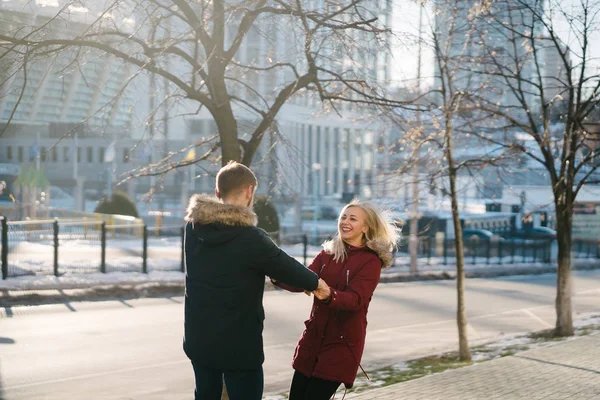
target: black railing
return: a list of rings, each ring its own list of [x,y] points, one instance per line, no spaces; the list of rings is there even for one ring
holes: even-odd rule
[[[150,228],[140,224],[109,225],[102,221],[76,220],[50,220],[10,221],[5,217],[0,216],[0,257],[2,278],[30,275],[56,275],[102,272],[140,272],[147,273],[155,270],[170,271],[183,271],[183,230],[182,226],[172,227]]]
[[[64,274],[122,272],[184,271],[184,228],[180,225],[175,226],[149,227],[139,224],[109,225],[102,221],[45,220],[35,221],[10,221],[5,217],[0,216],[0,255],[2,278],[39,274],[60,276]],[[550,263],[556,251],[556,241],[552,239],[520,238],[503,239],[496,236],[491,238],[465,238],[463,246],[466,265],[497,265]],[[322,250],[321,244],[333,236],[329,233],[316,236],[312,233],[280,234],[276,232],[269,235],[290,254],[306,265]],[[418,247],[419,264],[423,266],[448,265],[455,264],[455,240],[433,237],[420,237]],[[600,240],[573,239],[572,253],[574,258],[600,259]],[[395,265],[401,266],[410,264],[407,241],[403,240],[395,254]]]

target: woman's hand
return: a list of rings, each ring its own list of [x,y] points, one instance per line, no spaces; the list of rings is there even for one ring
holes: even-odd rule
[[[320,278],[319,283],[317,289],[313,292],[316,298],[322,301],[326,300],[331,296],[331,292],[330,288],[324,280]]]

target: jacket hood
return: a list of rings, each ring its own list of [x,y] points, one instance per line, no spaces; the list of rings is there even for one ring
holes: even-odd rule
[[[256,215],[250,208],[222,203],[217,197],[198,194],[191,197],[187,210],[185,221],[191,223],[191,238],[195,238],[197,247],[208,247],[223,246],[247,230],[245,229],[257,226],[257,219]]]
[[[366,246],[374,252],[379,257],[382,262],[382,269],[389,268],[392,264],[393,258],[392,254],[393,250],[393,246],[388,241],[381,239],[374,239],[366,242]]]
[[[371,251],[375,253],[382,262],[382,269],[388,268],[392,265],[393,257],[392,253],[393,247],[391,243],[385,240],[381,239],[368,240],[365,247],[356,247],[350,246],[350,251]],[[333,250],[334,240],[342,240],[336,237],[335,239],[325,242],[323,246],[325,252],[329,254],[334,254]]]
[[[187,210],[185,218],[185,222],[191,222],[194,224],[206,225],[211,224],[218,224],[237,227],[251,227],[257,225],[257,216],[250,208],[222,203],[217,197],[200,194],[196,194],[191,197]]]

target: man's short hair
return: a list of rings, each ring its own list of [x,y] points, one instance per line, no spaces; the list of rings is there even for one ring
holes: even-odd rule
[[[250,186],[256,187],[258,183],[255,175],[247,166],[235,161],[230,161],[228,164],[221,168],[216,177],[216,187],[219,193],[219,198],[226,198],[231,194],[244,189]]]

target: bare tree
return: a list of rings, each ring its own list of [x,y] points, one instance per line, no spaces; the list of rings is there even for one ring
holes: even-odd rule
[[[600,17],[600,1],[584,0],[566,3],[556,0],[504,0],[493,2],[479,2],[481,20],[490,22],[476,26],[481,55],[479,68],[472,68],[473,64],[465,63],[463,68],[477,71],[495,82],[494,86],[504,88],[499,96],[474,95],[472,104],[478,111],[472,125],[481,126],[495,120],[495,132],[479,133],[481,139],[526,156],[547,173],[554,198],[558,251],[558,256],[555,335],[568,336],[573,334],[571,290],[571,263],[573,211],[577,196],[585,185],[599,183],[597,133],[589,126],[598,121],[598,105],[600,101],[600,77],[591,43],[598,40]],[[502,42],[509,46],[498,46]]]
[[[420,38],[435,54],[435,83],[432,89],[418,98],[414,105],[419,108],[420,114],[405,111],[394,116],[394,122],[406,129],[402,142],[402,148],[409,148],[411,154],[397,172],[403,174],[410,170],[415,170],[415,165],[419,164],[420,173],[412,175],[413,185],[418,185],[421,178],[433,182],[443,182],[435,186],[450,199],[452,220],[454,228],[454,242],[456,258],[457,302],[457,324],[459,343],[459,358],[464,361],[471,360],[467,331],[467,324],[463,238],[458,198],[461,189],[457,184],[457,175],[471,167],[485,164],[486,154],[478,154],[478,159],[463,155],[456,159],[454,147],[457,143],[464,143],[464,120],[462,116],[466,101],[465,93],[457,85],[456,78],[460,71],[460,56],[464,55],[464,50],[454,55],[453,50],[466,40],[464,35],[469,33],[469,25],[457,17],[458,9],[443,2],[434,6],[434,20],[429,16],[427,39]],[[470,80],[471,76],[463,76],[461,81]],[[478,87],[483,87],[483,83],[478,83]]]
[[[380,10],[378,2],[370,0],[329,0],[323,3],[309,3],[292,0],[240,0],[236,1],[144,0],[114,1],[99,8],[92,2],[80,0],[65,0],[54,20],[69,20],[71,7],[87,7],[94,18],[84,29],[70,34],[56,34],[50,27],[24,27],[0,34],[0,41],[11,45],[10,51],[24,56],[43,55],[74,50],[81,54],[94,51],[122,60],[142,71],[166,80],[172,89],[171,97],[193,102],[209,112],[216,124],[218,140],[213,150],[220,150],[222,165],[233,159],[250,165],[265,134],[269,131],[282,107],[294,96],[314,97],[339,112],[343,103],[389,106],[399,104],[386,98],[381,82],[372,72],[378,52],[384,50],[389,32],[385,24],[379,21]],[[250,113],[255,121],[247,138],[241,133],[238,114],[242,112]],[[171,169],[187,165],[172,159],[160,161]],[[270,42],[255,54],[250,54],[256,41]],[[146,170],[145,175],[156,174],[160,168]],[[258,77],[265,77],[265,83],[259,85]]]

